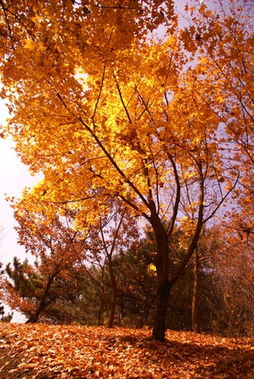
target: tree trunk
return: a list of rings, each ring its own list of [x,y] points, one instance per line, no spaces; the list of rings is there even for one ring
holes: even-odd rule
[[[47,302],[40,302],[40,303],[36,310],[34,314],[32,314],[26,322],[27,323],[36,323],[38,320],[40,315],[44,309],[46,309],[50,303],[51,303],[57,298],[55,297],[53,298]]]
[[[27,323],[36,323],[38,320],[41,313],[52,301],[50,301],[47,303],[46,304],[46,299],[49,293],[49,291],[53,282],[54,279],[58,273],[58,271],[55,271],[48,279],[47,284],[44,291],[43,295],[35,312],[29,318],[26,322]]]
[[[158,289],[158,300],[153,329],[152,335],[155,340],[160,341],[164,341],[165,339],[166,327],[166,323],[168,304],[170,292],[170,288],[169,281],[167,280],[160,284],[160,286]]]
[[[152,300],[150,299],[150,295],[147,295],[145,301],[144,308],[140,315],[139,319],[137,320],[136,327],[139,328],[143,328],[149,317],[152,306]]]
[[[169,244],[167,232],[164,227],[159,218],[156,214],[153,214],[151,218],[151,222],[155,234],[157,247],[157,257],[156,261],[157,277],[157,305],[156,309],[153,329],[152,336],[155,340],[161,341],[165,341],[166,323],[167,311],[170,292],[170,285],[168,277],[169,275]]]
[[[193,284],[192,305],[192,328],[193,332],[200,333],[200,329],[199,308],[199,258],[198,249],[196,249],[194,256],[194,280]]]
[[[108,258],[108,264],[110,280],[111,281],[112,295],[110,307],[110,314],[108,322],[108,326],[109,328],[113,328],[114,327],[115,319],[116,306],[117,296],[117,285],[113,269],[112,261],[110,255]]]
[[[42,309],[37,308],[36,312],[30,316],[26,322],[27,323],[36,323],[38,320],[40,314],[42,310]]]
[[[116,293],[113,293],[112,296],[110,308],[110,314],[109,318],[108,325],[109,328],[113,328],[115,323],[115,319],[116,305]]]
[[[100,295],[100,305],[97,318],[97,326],[101,326],[102,324],[102,315],[104,310],[105,302],[105,297],[104,293],[101,297]]]

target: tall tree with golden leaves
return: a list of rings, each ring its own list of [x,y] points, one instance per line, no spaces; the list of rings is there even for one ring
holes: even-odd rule
[[[211,45],[211,37],[220,25],[230,30],[226,15],[212,25],[209,11],[203,3],[199,10],[204,22],[198,27],[194,17],[192,29],[179,30],[170,2],[156,1],[112,1],[109,6],[103,2],[41,1],[35,2],[21,0],[17,2],[0,1],[2,34],[5,42],[1,47],[2,55],[1,66],[3,87],[2,94],[10,99],[10,109],[13,115],[8,126],[16,142],[16,148],[24,163],[28,164],[33,172],[42,172],[45,178],[34,190],[33,196],[46,205],[53,201],[66,209],[75,210],[75,226],[81,231],[85,221],[94,224],[108,211],[106,199],[114,197],[128,205],[135,216],[141,217],[152,226],[157,241],[157,311],[154,319],[153,338],[160,341],[165,339],[167,307],[170,289],[178,279],[195,250],[203,225],[212,218],[237,184],[239,177],[238,167],[230,167],[223,145],[228,133],[221,133],[221,115],[216,111],[222,102],[221,87],[218,81],[218,72],[209,67],[210,58],[209,50],[201,46],[201,40]],[[168,257],[171,253],[170,240],[177,225],[181,225],[189,235],[185,248],[187,252],[176,269],[170,266]],[[158,37],[158,29],[162,24],[165,35],[161,42]],[[216,56],[227,55],[223,49],[217,49]],[[236,42],[233,37],[226,42],[234,48]],[[249,38],[251,31],[245,30],[242,39]],[[232,70],[231,75],[237,75],[237,71]]]

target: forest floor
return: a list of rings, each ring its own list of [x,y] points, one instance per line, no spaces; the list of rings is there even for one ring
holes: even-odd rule
[[[41,324],[18,324],[0,323],[0,379],[31,378],[101,378],[105,379],[110,378],[128,379],[141,378],[173,378],[177,379],[192,378],[250,378],[254,378],[254,338],[243,338],[235,339],[184,332],[167,331],[167,341],[162,343],[149,340],[150,330],[122,328],[109,329],[102,327],[66,326],[56,326]]]

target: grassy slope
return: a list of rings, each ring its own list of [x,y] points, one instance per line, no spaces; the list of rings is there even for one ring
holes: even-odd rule
[[[149,340],[150,331],[118,328],[112,330],[101,327],[63,326],[52,326],[40,324],[34,325],[0,324],[0,379],[31,378],[122,378],[173,378],[177,379],[192,378],[254,378],[254,339],[230,339],[201,335],[189,332],[175,332],[169,331],[167,335],[167,342],[161,343]]]

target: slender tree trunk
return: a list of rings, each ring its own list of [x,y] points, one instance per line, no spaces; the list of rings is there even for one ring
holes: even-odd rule
[[[145,304],[144,308],[142,313],[141,313],[136,325],[137,328],[143,328],[148,319],[149,315],[151,310],[152,304],[151,300],[147,297],[146,296]]]
[[[199,255],[198,250],[197,248],[194,254],[194,280],[193,284],[192,305],[192,330],[197,333],[200,333],[200,328],[199,307]]]
[[[41,313],[52,301],[50,301],[46,303],[46,299],[49,293],[50,288],[56,275],[56,273],[53,273],[48,279],[47,284],[44,291],[43,295],[35,312],[29,318],[26,322],[27,323],[36,323],[38,320]]]
[[[44,308],[40,303],[41,306],[38,307],[34,314],[32,314],[26,322],[27,323],[35,323],[37,322],[40,315],[40,314]]]
[[[167,313],[170,291],[170,285],[168,277],[169,273],[169,244],[167,232],[161,222],[161,221],[155,213],[151,218],[151,222],[155,233],[157,248],[157,258],[156,262],[157,274],[157,307],[156,309],[152,337],[156,340],[161,341],[165,341],[166,323]]]
[[[100,296],[100,305],[97,318],[97,325],[100,326],[102,325],[102,316],[104,308],[105,303],[104,298],[103,296]]]
[[[110,309],[110,314],[108,322],[108,326],[109,328],[113,328],[114,327],[115,319],[116,306],[117,296],[117,285],[115,276],[112,263],[111,257],[109,255],[108,260],[108,265],[110,278],[112,291],[112,295]]]
[[[116,293],[113,293],[112,296],[110,308],[110,314],[109,318],[108,325],[109,328],[113,328],[115,324],[115,320],[116,306]]]

